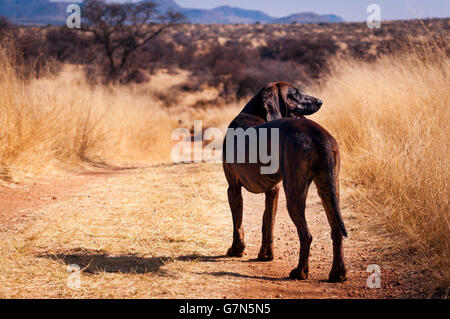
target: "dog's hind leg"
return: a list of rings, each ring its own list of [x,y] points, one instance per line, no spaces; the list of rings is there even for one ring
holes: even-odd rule
[[[310,183],[304,181],[293,185],[290,181],[286,181],[284,184],[287,202],[287,207],[289,215],[296,226],[300,242],[300,253],[298,266],[291,271],[290,278],[293,279],[304,280],[308,278],[309,268],[309,262],[310,246],[312,241],[312,237],[307,225],[305,215],[305,209],[306,201],[309,185]]]
[[[258,260],[263,261],[269,261],[273,260],[274,256],[273,251],[273,232],[277,207],[279,192],[279,187],[278,185],[273,188],[265,193],[265,209],[263,217],[262,236],[262,243],[260,251],[258,255]]]
[[[339,181],[338,177],[339,165],[339,155],[335,151],[333,160],[328,160],[324,166],[325,169],[318,174],[314,179],[317,189],[327,216],[327,218],[331,228],[331,236],[333,243],[333,262],[332,269],[329,275],[329,282],[340,282],[346,280],[346,270],[344,262],[343,249],[343,236],[348,236],[341,216],[339,204]]]
[[[227,256],[234,257],[242,257],[245,248],[244,237],[244,231],[242,223],[243,217],[243,203],[241,187],[240,185],[232,185],[230,184],[228,188],[228,199],[232,215],[233,225],[233,241],[232,246],[228,249]]]

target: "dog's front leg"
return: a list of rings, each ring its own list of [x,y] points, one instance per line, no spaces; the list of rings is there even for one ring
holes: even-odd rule
[[[232,215],[233,223],[233,242],[227,253],[227,256],[234,257],[242,257],[245,248],[244,237],[244,231],[242,223],[243,217],[243,202],[242,195],[241,186],[230,185],[228,189],[228,199]]]

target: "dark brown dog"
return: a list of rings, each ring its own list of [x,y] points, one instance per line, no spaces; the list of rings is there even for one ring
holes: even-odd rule
[[[269,147],[271,143],[270,129],[277,128],[279,133],[279,168],[274,174],[262,174],[260,168],[265,165],[259,160],[255,163],[249,162],[249,138],[245,142],[245,162],[226,161],[227,139],[237,139],[234,135],[232,138],[228,131],[223,144],[223,166],[228,185],[228,197],[233,219],[233,243],[226,255],[242,257],[245,248],[242,222],[243,204],[241,190],[242,186],[252,193],[265,193],[266,199],[262,230],[262,245],[258,256],[259,260],[268,261],[273,259],[273,230],[279,192],[279,184],[282,180],[286,196],[288,212],[297,229],[300,241],[300,255],[298,267],[291,271],[290,279],[306,279],[308,275],[308,259],[312,238],[305,219],[305,205],[308,191],[311,181],[315,183],[330,225],[333,244],[333,263],[329,278],[333,282],[345,280],[346,272],[343,256],[342,242],[347,233],[340,213],[339,202],[339,186],[338,177],[340,160],[337,142],[327,131],[313,121],[307,119],[303,116],[314,113],[322,106],[322,101],[310,96],[304,95],[288,82],[270,83],[249,101],[241,112],[228,127],[232,129],[241,128],[245,130],[254,126],[258,135],[261,136],[261,128],[266,128],[269,133],[267,138]],[[233,154],[237,155],[236,142]]]

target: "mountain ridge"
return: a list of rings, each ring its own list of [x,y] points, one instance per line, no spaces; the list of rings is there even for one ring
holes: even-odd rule
[[[186,17],[186,20],[191,23],[208,24],[242,24],[265,23],[327,23],[346,22],[337,15],[319,15],[311,12],[297,13],[281,18],[275,18],[261,11],[244,9],[225,5],[210,9],[201,9],[185,8],[180,6],[173,0],[152,0],[157,4],[159,9],[164,12],[169,9],[183,13]],[[67,16],[66,9],[69,3],[63,2],[44,0],[4,0],[0,2],[0,16],[5,16],[15,24],[34,25],[50,24],[59,25],[64,24]]]

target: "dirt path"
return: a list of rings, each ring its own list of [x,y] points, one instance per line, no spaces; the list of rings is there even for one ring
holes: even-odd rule
[[[349,205],[344,202],[342,206],[343,213],[349,234],[349,238],[345,240],[344,247],[348,273],[346,282],[337,284],[325,282],[331,269],[332,255],[332,242],[330,236],[330,231],[323,207],[313,185],[310,190],[306,208],[308,225],[313,236],[310,261],[310,275],[307,281],[292,281],[287,278],[290,271],[297,265],[299,253],[298,237],[293,224],[288,216],[284,192],[280,198],[275,231],[275,260],[268,263],[259,262],[254,260],[259,250],[261,237],[260,227],[264,205],[264,196],[247,193],[244,197],[244,201],[247,205],[245,221],[248,249],[243,261],[236,265],[231,265],[232,270],[224,276],[236,276],[246,278],[242,293],[249,298],[271,297],[294,298],[393,298],[418,296],[417,286],[399,269],[386,256],[388,238],[378,235],[367,233],[360,224],[362,220],[354,216]],[[370,273],[366,272],[367,266],[373,264],[378,264],[381,268],[381,289],[369,289],[366,282]]]
[[[125,172],[129,169],[133,168],[110,167],[108,168],[97,168],[91,171],[85,171],[81,173],[70,173],[60,176],[45,177],[43,176],[34,178],[32,182],[14,183],[3,182],[0,186],[0,224],[3,225],[19,222],[27,217],[30,212],[45,206],[54,201],[60,201],[65,200],[70,197],[73,191],[82,187],[99,178],[107,178]]]
[[[226,199],[226,187],[220,166],[211,164],[161,165],[143,169],[125,170],[107,170],[55,179],[40,180],[32,185],[19,185],[12,188],[0,187],[0,208],[1,238],[5,240],[1,248],[6,260],[0,262],[0,279],[7,284],[0,289],[0,297],[91,297],[210,298],[381,298],[422,297],[416,277],[390,251],[390,235],[370,230],[365,223],[365,217],[354,213],[344,190],[342,210],[349,234],[344,244],[348,273],[348,281],[336,284],[325,282],[331,266],[332,251],[328,224],[315,189],[311,188],[307,203],[307,219],[313,238],[310,261],[310,279],[303,281],[291,281],[287,277],[291,269],[297,264],[299,248],[298,238],[286,209],[284,193],[280,194],[280,199],[275,230],[275,259],[271,262],[259,262],[255,260],[260,246],[264,196],[244,192],[244,221],[247,249],[243,258],[227,258],[223,256],[231,241],[231,218]],[[78,264],[83,270],[81,276],[82,284],[79,289],[67,288],[67,264]],[[366,269],[369,264],[378,264],[381,269],[381,289],[368,289],[366,282],[368,275]],[[24,263],[32,266],[22,268]]]

